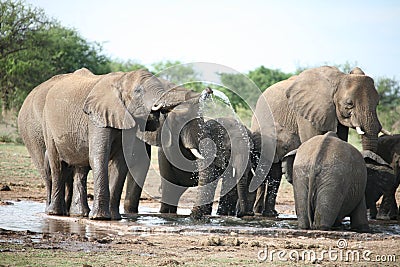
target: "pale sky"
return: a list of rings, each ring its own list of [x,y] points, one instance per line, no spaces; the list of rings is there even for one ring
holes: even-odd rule
[[[344,1],[340,0],[330,1],[284,1],[261,0],[257,1],[212,0],[194,1],[172,0],[163,1],[159,0],[139,1],[135,0],[70,0],[66,1],[52,0],[27,0],[27,2],[44,9],[47,15],[60,21],[63,26],[75,28],[87,40],[102,43],[106,55],[125,60],[131,59],[146,65],[163,60],[178,60],[184,63],[201,61],[220,64],[244,73],[263,65],[268,68],[275,68],[287,72],[293,72],[299,66],[312,67],[327,64],[357,63],[367,74],[373,77],[384,76],[400,80],[400,1],[396,0],[382,1],[360,0]]]

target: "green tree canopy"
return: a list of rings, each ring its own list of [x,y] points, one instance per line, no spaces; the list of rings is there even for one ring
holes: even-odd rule
[[[380,77],[375,80],[376,88],[378,92],[380,97],[380,101],[377,110],[379,118],[383,127],[388,130],[398,133],[400,132],[400,85],[397,80],[384,77]]]
[[[233,74],[225,73],[221,74],[221,80],[224,85],[228,88],[223,90],[225,94],[229,97],[234,108],[236,111],[239,107],[247,109],[251,106],[255,107],[254,106],[262,92],[267,88],[272,85],[282,80],[289,78],[292,74],[283,72],[275,69],[271,69],[261,66],[251,71],[246,75],[250,80],[247,79],[240,74]],[[260,90],[255,90],[254,83],[259,89]]]
[[[71,72],[84,66],[97,74],[110,72],[109,59],[101,53],[102,47],[97,43],[89,43],[74,30],[63,27],[56,21],[48,18],[42,9],[35,8],[20,0],[7,0],[0,3],[0,98],[3,113],[6,109],[19,108],[27,94],[38,84],[57,74]]]

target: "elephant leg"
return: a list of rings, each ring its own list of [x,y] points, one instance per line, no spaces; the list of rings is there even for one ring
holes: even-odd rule
[[[162,192],[161,201],[160,213],[171,213],[176,214],[177,212],[177,208],[179,200],[182,195],[187,189],[187,187],[179,186],[168,181],[163,178],[161,180],[161,188]]]
[[[110,204],[111,220],[120,220],[121,216],[119,210],[120,202],[123,189],[128,170],[128,168],[125,162],[124,154],[121,148],[113,157],[109,163],[109,170],[110,192]]]
[[[397,188],[393,187],[390,190],[384,193],[380,207],[377,215],[376,218],[380,220],[392,220],[397,218],[398,214],[398,210],[396,201],[395,197],[395,193]]]
[[[315,207],[313,211],[310,212],[311,221],[311,228],[321,230],[330,230],[332,226],[340,224],[342,219],[344,216],[341,212],[341,210],[343,203],[347,203],[343,195],[336,193],[341,191],[341,184],[329,184],[329,182],[327,186],[320,186],[319,188],[309,189],[314,191],[314,193],[308,192],[314,196],[309,196],[309,202],[308,200],[309,209]],[[325,180],[322,177],[321,180]],[[365,205],[365,198],[364,203]]]
[[[212,212],[212,208],[215,192],[217,185],[218,179],[223,172],[222,170],[212,164],[206,168],[203,166],[201,166],[203,162],[199,164],[200,173],[199,171],[199,186],[197,192],[196,201],[196,205],[192,209],[191,214],[191,218],[197,220],[202,219],[204,215],[210,215]]]
[[[65,195],[66,211],[66,215],[70,215],[69,211],[70,211],[71,204],[73,195],[73,168],[67,166],[67,167],[62,169],[62,172],[63,178],[65,181],[66,182],[65,187],[66,190]]]
[[[41,176],[43,179],[45,183],[46,189],[47,198],[46,205],[46,210],[47,215],[49,213],[47,211],[51,202],[52,182],[51,170],[49,162],[48,155],[47,151],[43,151],[44,158],[38,159],[38,160],[44,164],[36,165],[38,166],[44,166],[42,167],[38,167],[39,171],[40,169]],[[35,163],[35,158],[34,161]]]
[[[376,219],[378,211],[376,207],[376,204],[374,203],[372,203],[368,206],[370,207],[369,210],[369,218],[372,219]]]
[[[268,182],[267,193],[265,200],[265,205],[264,209],[262,213],[263,216],[271,217],[275,217],[279,214],[275,209],[276,199],[278,192],[282,176],[282,172],[281,165],[280,163],[275,163],[271,166],[270,175],[268,178]]]
[[[93,125],[89,124],[89,153],[90,165],[92,169],[94,181],[94,198],[92,210],[90,212],[89,219],[102,220],[111,219],[110,206],[109,208],[110,198],[110,194],[108,172],[108,166],[111,149],[111,139],[112,132],[117,130],[110,128],[99,128]]]
[[[54,139],[50,138],[47,144],[47,150],[48,160],[50,168],[52,181],[51,198],[50,204],[47,210],[47,214],[52,215],[66,215],[65,192],[65,181],[62,172],[63,166],[63,162],[59,160],[59,156],[53,140]]]
[[[217,213],[219,215],[231,216],[235,216],[236,214],[236,206],[238,199],[237,189],[238,188],[234,187],[227,193],[221,196],[219,202]],[[222,183],[223,187],[224,183]]]
[[[217,214],[220,215],[228,215],[235,216],[236,214],[236,206],[238,199],[238,194],[236,182],[233,176],[233,171],[231,168],[227,168],[222,179],[220,197],[218,205]]]
[[[254,207],[254,212],[257,213],[262,214],[263,209],[264,210],[265,201],[265,197],[266,185],[267,187],[266,181],[263,181],[263,182],[258,188],[256,192],[255,202]]]
[[[296,174],[296,178],[293,181],[293,187],[295,203],[295,209],[297,217],[298,224],[298,228],[303,229],[311,229],[311,225],[309,213],[313,212],[308,210],[310,206],[308,202],[308,179],[303,179],[306,177],[303,172],[302,176],[297,176]]]
[[[85,217],[89,216],[90,209],[88,205],[87,196],[87,176],[90,169],[89,167],[75,167],[73,181],[73,186],[72,199],[71,206],[69,212],[71,216],[78,216]]]
[[[135,155],[133,159],[132,165],[130,165],[128,173],[127,178],[126,194],[124,202],[124,213],[138,213],[138,209],[139,203],[140,198],[144,184],[145,179],[147,175],[150,164],[151,152],[151,146],[143,142],[136,138],[135,143]]]
[[[357,206],[352,212],[350,215],[351,227],[351,229],[356,231],[359,232],[369,232],[370,230],[368,223],[367,213],[366,209],[365,196],[364,196]]]

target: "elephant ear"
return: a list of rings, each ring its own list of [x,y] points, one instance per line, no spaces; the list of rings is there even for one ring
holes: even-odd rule
[[[285,93],[291,108],[302,117],[311,122],[312,125],[317,129],[321,131],[327,131],[331,130],[336,131],[337,125],[337,120],[335,106],[333,98],[337,88],[340,77],[345,74],[333,67],[326,66],[307,70],[299,74],[291,86],[286,89]]]
[[[366,163],[370,163],[371,162],[375,165],[380,165],[385,166],[389,168],[392,168],[390,164],[388,163],[378,155],[375,153],[371,151],[367,150],[363,151],[361,151],[361,155],[362,154],[364,159]]]
[[[115,83],[122,74],[120,73],[113,73],[105,76],[95,85],[85,100],[83,110],[89,117],[93,124],[98,127],[109,127],[119,129],[129,129],[135,127],[136,123],[134,119],[128,111],[125,105],[121,99],[121,93]]]

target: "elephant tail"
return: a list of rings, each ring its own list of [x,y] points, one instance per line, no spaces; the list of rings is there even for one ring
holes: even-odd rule
[[[315,209],[314,204],[314,196],[315,192],[314,187],[315,174],[314,171],[312,171],[307,175],[309,175],[308,196],[307,204],[308,206],[308,219],[310,226],[311,230],[313,228],[314,220],[314,213]]]
[[[45,152],[44,163],[43,161],[44,170],[46,175],[46,179],[47,178],[51,180],[51,173],[50,164],[49,162],[47,150]]]

